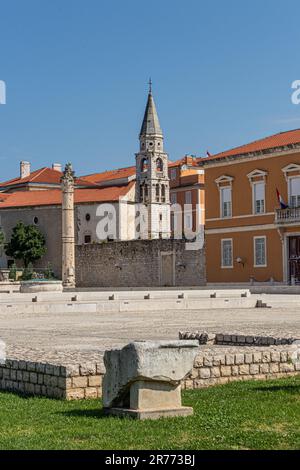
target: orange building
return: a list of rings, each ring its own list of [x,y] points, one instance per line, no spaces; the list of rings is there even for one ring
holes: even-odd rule
[[[186,156],[175,162],[169,163],[170,195],[170,199],[171,205],[178,205],[178,216],[181,220],[180,221],[181,226],[187,234],[190,229],[194,234],[200,227],[204,227],[205,220],[204,195],[204,170],[199,168],[196,157]],[[171,212],[171,229],[174,234],[174,228],[176,216],[176,210]]]
[[[203,159],[198,163],[205,169],[205,190],[206,196],[205,221],[207,276],[207,282],[212,283],[267,282],[271,281],[294,284],[300,283],[300,129],[274,135],[234,149]],[[277,191],[281,197],[282,206]]]

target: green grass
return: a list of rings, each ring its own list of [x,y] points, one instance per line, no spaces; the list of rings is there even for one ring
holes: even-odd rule
[[[227,385],[200,390],[187,391],[183,392],[183,405],[194,406],[194,415],[186,418],[161,419],[157,421],[139,421],[102,416],[100,403],[96,400],[85,400],[68,402],[36,397],[26,398],[9,393],[0,393],[0,449],[171,449],[300,449],[300,376],[281,380],[264,382],[238,382]]]

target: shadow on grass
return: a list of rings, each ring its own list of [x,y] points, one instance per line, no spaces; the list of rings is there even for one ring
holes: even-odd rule
[[[63,415],[70,417],[74,417],[95,418],[111,418],[112,416],[105,413],[103,409],[99,408],[95,408],[97,409],[86,410],[82,409],[78,409],[60,412],[57,413]]]
[[[270,385],[254,387],[253,391],[270,392],[285,392],[295,394],[299,394],[300,392],[300,385],[298,384],[287,384],[285,385]]]
[[[37,395],[27,393],[15,390],[0,390],[2,396],[3,395],[13,395],[13,396],[27,400],[29,400],[35,398],[48,398],[48,397]]]

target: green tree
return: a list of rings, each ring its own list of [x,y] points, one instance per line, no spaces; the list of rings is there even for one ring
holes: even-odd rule
[[[44,273],[44,275],[45,279],[49,279],[49,280],[54,278],[53,270],[50,262],[49,262]]]
[[[22,260],[25,267],[28,267],[29,263],[33,263],[35,261],[39,259],[45,254],[46,250],[45,243],[46,243],[44,235],[40,232],[39,228],[34,225],[26,225],[22,222],[18,222],[16,226],[13,229],[11,238],[9,243],[6,244],[5,251],[6,255],[15,259]]]
[[[22,278],[22,280],[30,280],[32,279],[34,274],[33,270],[33,266],[31,262],[30,261],[23,271]]]
[[[14,280],[12,281],[16,281],[17,273],[17,267],[15,263],[13,263],[10,268],[9,275],[9,279]]]

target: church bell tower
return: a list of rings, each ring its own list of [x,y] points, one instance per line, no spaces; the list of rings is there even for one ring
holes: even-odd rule
[[[152,83],[150,79],[148,98],[142,125],[139,137],[140,145],[140,149],[136,156],[136,202],[140,204],[144,204],[147,209],[148,221],[148,238],[170,238],[170,198],[168,168],[168,155],[164,152],[163,145],[163,134],[160,125],[152,92]]]

